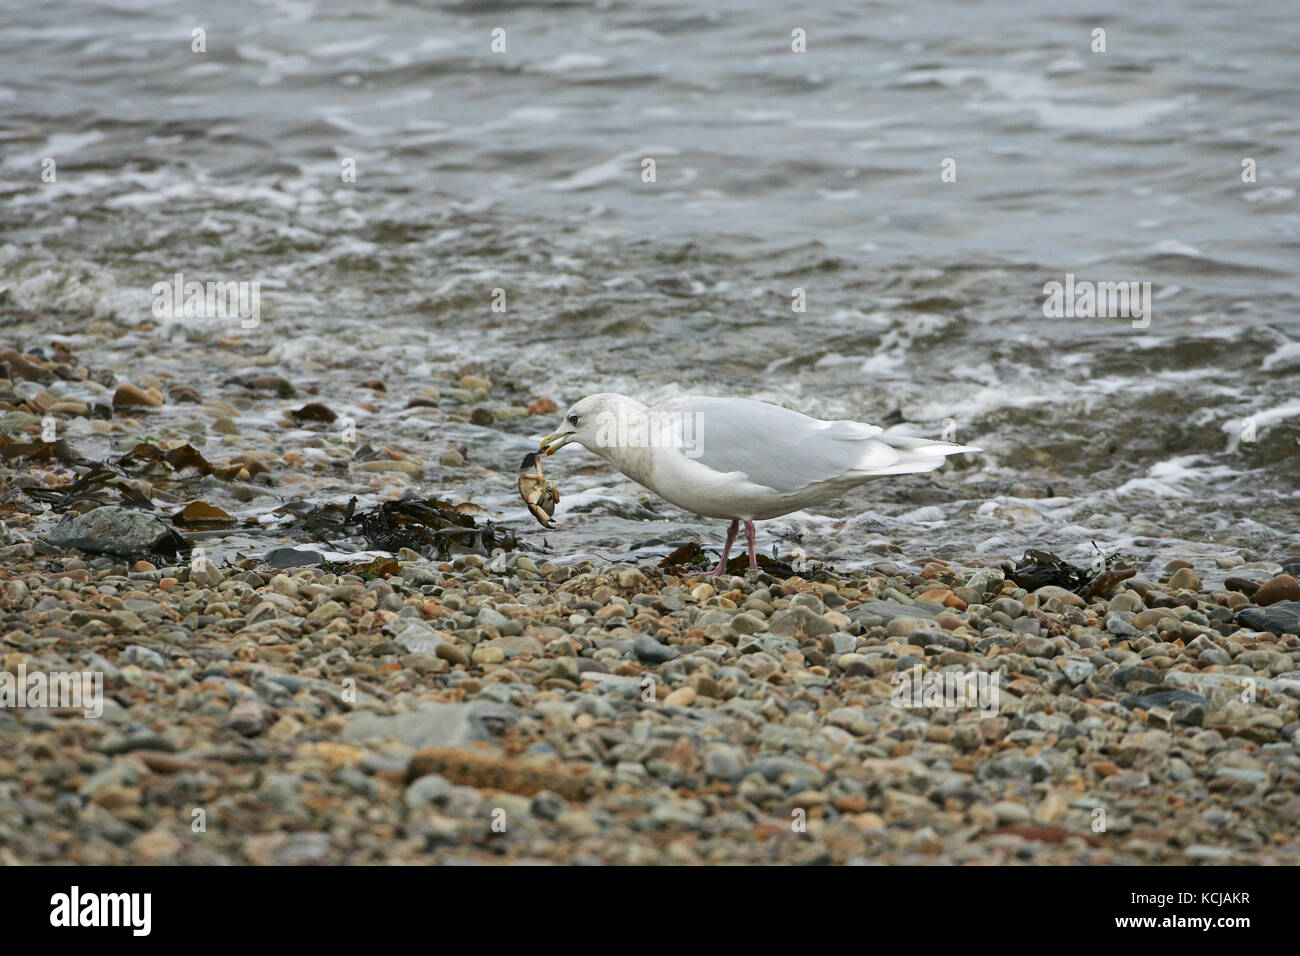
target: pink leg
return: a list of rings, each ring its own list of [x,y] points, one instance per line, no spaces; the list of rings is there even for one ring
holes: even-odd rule
[[[729,527],[724,545],[721,559],[717,567],[712,570],[701,575],[705,577],[719,576],[725,572],[730,550],[733,544],[738,530],[739,522],[733,519]]]
[[[752,521],[745,520],[744,527],[748,547],[749,563],[749,570],[757,570],[759,566],[756,559],[755,548],[755,527]]]

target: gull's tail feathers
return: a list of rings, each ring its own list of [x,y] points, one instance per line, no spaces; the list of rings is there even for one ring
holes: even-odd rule
[[[978,446],[962,445],[922,438],[883,433],[870,440],[876,446],[863,463],[861,474],[879,476],[928,472],[941,468],[947,455],[982,452]]]

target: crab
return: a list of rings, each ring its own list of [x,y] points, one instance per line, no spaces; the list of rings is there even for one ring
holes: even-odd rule
[[[531,453],[524,458],[518,482],[519,492],[527,508],[542,526],[549,529],[555,527],[551,517],[560,498],[556,485],[544,477],[541,470],[541,459],[537,453]]]

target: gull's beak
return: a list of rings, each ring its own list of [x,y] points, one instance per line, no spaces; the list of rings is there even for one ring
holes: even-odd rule
[[[552,455],[556,450],[569,442],[570,437],[577,433],[573,431],[565,431],[561,430],[550,434],[543,438],[539,446],[539,451],[547,455]]]

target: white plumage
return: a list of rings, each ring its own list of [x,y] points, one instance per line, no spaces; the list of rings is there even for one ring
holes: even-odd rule
[[[751,567],[755,566],[752,522],[784,515],[831,498],[874,477],[930,471],[941,467],[947,455],[980,451],[975,447],[887,434],[878,426],[852,421],[822,421],[785,408],[747,399],[687,395],[650,406],[624,395],[605,393],[585,397],[569,409],[560,428],[541,442],[548,454],[568,443],[578,443],[611,463],[618,470],[670,502],[696,514],[733,520],[723,558],[715,574],[722,570],[739,522],[744,522],[750,549]]]

